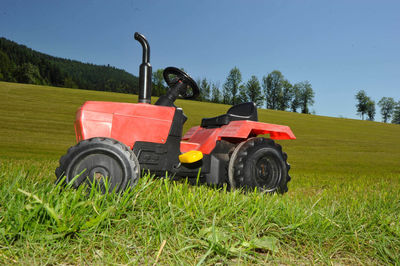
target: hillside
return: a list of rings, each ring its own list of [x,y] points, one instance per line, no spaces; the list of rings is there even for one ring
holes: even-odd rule
[[[398,125],[367,121],[325,117],[287,112],[259,109],[259,121],[290,126],[297,138],[293,141],[280,141],[287,152],[294,172],[350,173],[374,174],[379,173],[400,173],[399,165],[400,157],[400,126]],[[75,143],[73,123],[77,108],[88,100],[94,100],[137,103],[137,96],[124,94],[88,91],[0,82],[0,118],[2,126],[0,130],[0,157],[49,159],[56,160],[65,152],[67,148]],[[202,117],[212,117],[225,112],[230,107],[226,105],[178,100],[177,105],[182,107],[189,119],[184,126],[184,131],[200,123]]]
[[[89,90],[106,91],[110,91],[126,93],[138,93],[138,78],[126,71],[109,66],[101,66],[88,63],[84,63],[74,60],[65,59],[44,54],[4,38],[0,38],[0,81],[16,82],[40,85],[51,85],[61,87],[69,87]]]
[[[145,173],[133,189],[123,194],[101,194],[93,190],[88,194],[86,190],[62,189],[54,185],[55,178],[54,171],[58,164],[58,160],[75,142],[73,123],[77,108],[87,100],[126,102],[137,103],[137,95],[114,93],[0,82],[0,264],[108,264],[213,265],[217,264],[262,265],[274,264],[295,265],[314,264],[357,265],[395,265],[400,263],[400,125],[375,122],[325,117],[287,112],[266,110],[259,110],[259,121],[291,126],[297,140],[280,141],[291,165],[289,191],[283,195],[268,195],[257,192],[228,191],[224,188],[191,185],[186,182],[155,178]],[[176,105],[182,107],[188,118],[183,130],[200,123],[202,117],[211,117],[225,112],[230,107],[226,105],[178,100]]]

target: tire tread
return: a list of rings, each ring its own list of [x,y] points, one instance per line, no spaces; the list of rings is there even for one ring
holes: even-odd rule
[[[263,138],[259,137],[255,137],[247,140],[242,146],[238,152],[236,156],[234,164],[233,177],[237,187],[240,183],[242,187],[244,180],[244,170],[246,158],[251,151],[256,147],[260,145],[266,145],[271,147],[278,151],[286,166],[287,171],[285,179],[281,181],[277,188],[277,192],[282,194],[288,191],[287,183],[292,179],[289,174],[290,164],[287,163],[287,157],[288,159],[287,153],[282,151],[282,146],[276,143],[271,139]]]

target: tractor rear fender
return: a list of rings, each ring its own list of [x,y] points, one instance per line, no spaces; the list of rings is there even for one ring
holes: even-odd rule
[[[180,149],[182,153],[193,149],[201,151],[205,154],[210,154],[215,147],[217,140],[226,140],[230,142],[237,143],[249,138],[249,137],[266,134],[269,134],[271,139],[296,139],[296,138],[290,128],[286,126],[271,124],[246,120],[242,121],[233,121],[224,126],[215,128],[204,128],[197,126],[192,128],[183,136]]]
[[[255,136],[265,134],[269,134],[270,138],[278,140],[283,139],[296,139],[296,137],[288,126],[272,124],[265,123],[246,120],[244,121],[233,121],[227,125],[221,128],[219,135],[219,139],[230,139],[235,138],[242,139],[246,139],[251,136]]]

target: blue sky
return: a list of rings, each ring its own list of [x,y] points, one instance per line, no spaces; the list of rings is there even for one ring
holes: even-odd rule
[[[275,69],[279,70],[293,83],[305,80],[310,81],[316,94],[315,103],[311,108],[319,115],[359,118],[356,114],[354,94],[363,88],[371,98],[377,101],[384,96],[400,99],[400,1],[337,1],[304,1],[300,0],[252,1],[216,1],[140,1],[136,0],[116,1],[95,0],[43,1],[1,0],[0,11],[0,35],[39,51],[56,56],[98,64],[109,64],[137,75],[141,56],[141,48],[133,38],[134,31],[142,32],[148,39],[151,47],[151,63],[154,69],[170,66],[184,67],[194,78],[205,78],[223,84],[230,69],[236,66],[241,70],[244,82],[254,74],[260,79]],[[378,112],[376,120],[381,120]]]

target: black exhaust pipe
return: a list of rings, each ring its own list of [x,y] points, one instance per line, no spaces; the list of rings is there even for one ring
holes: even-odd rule
[[[141,103],[151,103],[152,77],[152,68],[149,61],[150,61],[150,49],[149,44],[145,37],[141,34],[137,32],[135,32],[134,37],[142,46],[143,50],[142,63],[140,66],[139,75],[139,97],[138,102]]]

